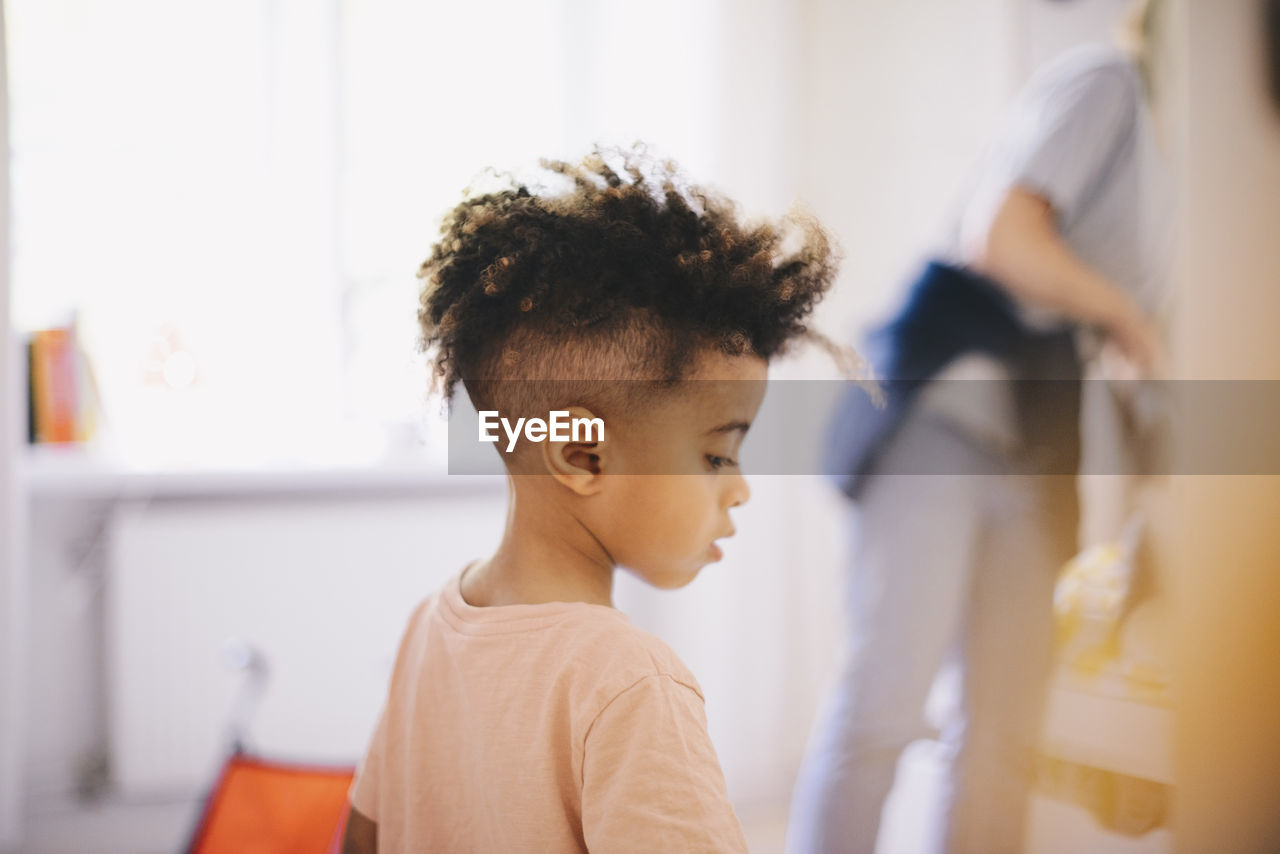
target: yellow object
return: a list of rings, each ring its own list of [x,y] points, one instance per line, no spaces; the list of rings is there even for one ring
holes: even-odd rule
[[[1081,675],[1096,675],[1118,652],[1118,630],[1133,589],[1134,558],[1143,520],[1136,515],[1127,526],[1122,539],[1092,546],[1079,554],[1065,565],[1055,588],[1054,604],[1059,652],[1069,669]]]

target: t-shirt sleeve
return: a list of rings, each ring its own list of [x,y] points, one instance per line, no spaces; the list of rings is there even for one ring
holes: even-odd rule
[[[723,774],[708,734],[702,697],[691,687],[661,673],[646,676],[616,696],[597,716],[586,736],[583,764],[582,822],[588,851],[600,853],[671,851],[692,852],[747,852],[747,847],[739,821],[728,798]]]
[[[385,707],[380,714],[367,750],[357,769],[355,777],[349,790],[348,797],[351,806],[364,816],[374,821],[378,821],[378,800],[384,761],[386,738],[385,734],[387,711]]]
[[[1007,149],[1010,183],[1044,196],[1053,208],[1060,225],[1074,221],[1104,181],[1125,140],[1134,132],[1141,96],[1131,70],[1105,64],[1071,77],[1046,90],[1027,110],[1018,124]]]

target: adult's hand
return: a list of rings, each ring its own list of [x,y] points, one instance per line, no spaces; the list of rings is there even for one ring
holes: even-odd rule
[[[966,255],[970,264],[1018,298],[1053,311],[1079,323],[1089,324],[1102,330],[1123,358],[1131,363],[1130,372],[1136,376],[1153,377],[1163,371],[1164,355],[1157,329],[1120,287],[1080,259],[1058,231],[1055,214],[1048,200],[1033,190],[1017,186],[1009,189],[989,222],[971,234]]]
[[[1158,329],[1134,307],[1121,314],[1105,330],[1108,336],[1101,355],[1104,371],[1111,378],[1123,380],[1154,379],[1164,376],[1166,364],[1165,350]]]

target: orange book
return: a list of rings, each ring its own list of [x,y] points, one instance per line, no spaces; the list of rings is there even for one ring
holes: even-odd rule
[[[56,328],[35,332],[32,344],[31,378],[36,418],[36,440],[41,443],[63,443],[76,441],[77,412],[79,405],[77,383],[76,351],[72,328]]]
[[[29,368],[34,428],[34,441],[39,444],[50,441],[52,383],[47,341],[38,331],[30,335],[30,363]]]

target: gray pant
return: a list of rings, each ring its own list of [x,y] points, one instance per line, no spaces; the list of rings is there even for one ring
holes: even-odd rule
[[[962,695],[940,734],[950,765],[943,797],[939,850],[959,854],[998,854],[1021,851],[1027,800],[1052,648],[1052,593],[1056,573],[1065,558],[1061,506],[1062,490],[1075,488],[1070,477],[1018,474],[1018,463],[970,438],[935,414],[911,413],[876,463],[880,470],[901,469],[906,460],[918,469],[921,459],[947,460],[940,468],[955,472],[957,459],[970,474],[916,475],[871,474],[857,502],[849,506],[856,544],[847,581],[848,643],[834,693],[817,724],[793,796],[787,847],[794,854],[874,852],[881,814],[903,748],[924,733],[922,711],[935,675],[950,652],[956,655],[962,669]]]

